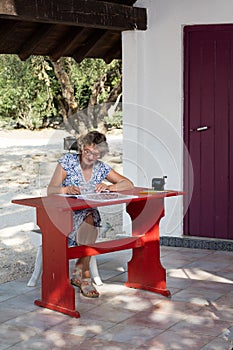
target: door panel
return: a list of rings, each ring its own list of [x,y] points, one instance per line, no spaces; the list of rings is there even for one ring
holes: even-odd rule
[[[185,91],[184,114],[184,140],[190,154],[194,173],[194,181],[193,194],[189,208],[185,217],[185,234],[193,236],[233,239],[232,204],[233,191],[230,182],[232,175],[232,132],[233,92],[233,26],[229,25],[223,26],[191,26],[185,27],[184,46],[185,50],[184,61],[184,87]],[[192,186],[187,175],[184,180],[186,190],[190,191]],[[186,169],[184,174],[189,174]]]

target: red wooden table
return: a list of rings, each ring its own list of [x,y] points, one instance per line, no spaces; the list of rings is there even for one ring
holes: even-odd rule
[[[42,234],[43,264],[43,269],[41,291],[41,300],[35,300],[36,305],[44,307],[78,318],[80,314],[75,308],[75,292],[74,287],[70,284],[69,269],[69,260],[76,258],[101,254],[121,250],[132,248],[133,250],[132,258],[128,265],[128,281],[124,284],[129,287],[137,288],[159,293],[166,296],[170,295],[169,291],[166,287],[166,271],[160,261],[160,249],[159,226],[160,219],[164,216],[164,198],[179,195],[183,192],[171,191],[167,191],[163,193],[149,194],[141,194],[142,188],[136,188],[132,191],[121,192],[128,195],[135,195],[135,198],[122,199],[109,202],[87,202],[83,200],[54,195],[52,196],[22,199],[13,200],[12,203],[35,207],[37,215],[37,223],[41,230]],[[132,237],[96,243],[89,246],[84,246],[68,247],[68,234],[72,231],[73,225],[72,211],[92,207],[98,207],[106,205],[115,205],[113,204],[126,203],[126,209],[132,220]]]

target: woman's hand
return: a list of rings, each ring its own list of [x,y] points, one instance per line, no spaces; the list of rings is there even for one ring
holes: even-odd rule
[[[109,189],[108,188],[109,186],[104,183],[100,183],[96,185],[95,191],[99,193],[99,192],[108,191]]]
[[[78,195],[81,193],[80,190],[80,188],[76,186],[72,185],[71,186],[63,187],[63,188],[65,192],[65,194]]]

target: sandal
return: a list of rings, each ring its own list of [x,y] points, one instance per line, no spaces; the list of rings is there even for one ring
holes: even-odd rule
[[[75,268],[72,273],[71,284],[75,286],[80,288],[81,290],[82,278],[82,269],[78,267],[75,267]]]
[[[84,278],[80,286],[80,290],[82,294],[86,297],[92,298],[96,298],[99,297],[99,293],[94,286],[92,282],[91,278]]]

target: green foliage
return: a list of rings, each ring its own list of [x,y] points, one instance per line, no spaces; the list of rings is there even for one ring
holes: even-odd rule
[[[108,96],[112,88],[119,82],[121,71],[121,65],[120,61],[115,60],[109,64],[107,64],[101,59],[91,59],[89,58],[84,60],[78,65],[73,59],[69,59],[71,66],[71,80],[75,88],[75,95],[80,110],[87,108],[90,97],[92,93],[94,84],[104,76],[107,76],[106,82],[103,87],[98,97],[98,103],[106,102]]]
[[[42,124],[44,116],[54,116],[57,112],[53,102],[53,96],[54,92],[58,86],[57,81],[51,77],[49,75],[52,68],[46,60],[40,57],[32,57],[24,63],[15,55],[0,55],[0,62],[0,116],[10,118],[14,124],[18,124],[24,126],[25,128],[32,129],[40,127]]]
[[[116,111],[113,115],[112,117],[107,116],[104,118],[105,126],[108,129],[106,130],[115,129],[121,129],[122,127],[122,112],[120,111]]]
[[[23,62],[15,55],[0,55],[0,126],[6,124],[13,127],[17,126],[32,129],[39,128],[45,125],[45,120],[52,120],[62,114],[59,105],[59,99],[62,95],[61,86],[55,75],[53,66],[48,58],[39,56],[31,56],[27,61]],[[70,82],[74,88],[75,97],[79,110],[87,108],[95,83],[105,76],[105,83],[98,96],[98,103],[102,103],[106,101],[111,90],[119,81],[121,72],[121,66],[119,61],[114,61],[109,65],[100,59],[85,59],[79,64],[70,58],[64,58],[65,62],[65,70],[69,76]]]

